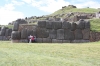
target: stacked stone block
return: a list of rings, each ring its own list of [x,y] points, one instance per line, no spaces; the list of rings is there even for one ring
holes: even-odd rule
[[[72,42],[89,42],[90,34],[90,25],[89,21],[80,20],[77,22],[68,22],[54,21],[38,21],[38,25],[36,31],[37,29],[36,35],[37,33],[37,42],[40,41],[38,42],[42,42],[45,43],[43,42],[53,43],[57,43]]]
[[[25,25],[27,26],[23,25],[20,25],[16,23],[14,25],[11,37],[12,37],[12,40],[16,40],[17,42],[19,39],[19,42],[27,42],[27,39],[29,35],[31,35],[36,36],[38,44],[39,43],[68,43],[83,42],[89,42],[90,36],[90,22],[88,21],[80,20],[77,22],[69,22],[63,21],[65,22],[57,21],[38,21],[38,25]]]
[[[10,39],[11,35],[12,29],[10,29],[4,26],[3,26],[1,27],[0,28],[0,40],[5,41]]]

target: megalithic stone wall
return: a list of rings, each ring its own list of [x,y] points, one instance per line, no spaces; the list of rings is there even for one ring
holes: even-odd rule
[[[4,26],[2,26],[0,32],[0,40],[5,41],[10,39],[11,37],[12,29],[10,29]]]
[[[38,21],[38,25],[20,25],[16,23],[15,22],[14,27],[12,33],[11,37],[12,35],[12,40],[18,41],[21,42],[27,42],[27,39],[29,35],[31,35],[36,36],[37,40],[37,42],[44,43],[64,43],[68,42],[69,43],[84,42],[89,42],[90,40],[90,22],[88,21],[80,20],[77,22],[69,22],[63,21],[65,22],[57,21]]]

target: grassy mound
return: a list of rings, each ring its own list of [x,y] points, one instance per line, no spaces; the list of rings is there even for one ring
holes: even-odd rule
[[[89,8],[66,8],[58,10],[51,14],[53,16],[59,14],[64,14],[70,12],[79,12],[90,13],[94,13],[99,11],[99,9]]]
[[[90,27],[92,31],[100,32],[100,19],[91,19],[90,22],[91,27]]]

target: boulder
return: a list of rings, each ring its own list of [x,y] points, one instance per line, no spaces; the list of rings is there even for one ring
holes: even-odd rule
[[[12,30],[13,29],[6,29],[5,36],[11,36]]]
[[[46,21],[38,21],[38,27],[43,28],[47,27],[46,26]]]
[[[71,27],[71,23],[69,22],[64,21],[62,24],[62,28],[65,29],[70,29]]]
[[[50,30],[49,33],[49,38],[54,39],[56,39],[57,35],[57,31],[55,30]]]
[[[48,29],[52,29],[53,23],[52,25],[52,21],[47,21],[46,24],[46,28]]]
[[[43,41],[43,39],[41,38],[37,38],[37,43],[42,43]]]
[[[66,29],[64,33],[65,34],[64,38],[66,39],[64,40],[74,40],[74,36],[75,38],[74,33],[74,32],[68,29]]]
[[[52,43],[52,40],[48,38],[43,38],[43,43]]]
[[[62,27],[62,22],[60,21],[54,21],[52,27],[53,25],[53,29],[61,29]]]
[[[12,31],[11,38],[13,40],[20,40],[21,38],[21,33],[18,31]]]
[[[33,30],[31,30],[27,29],[27,36],[33,35]]]
[[[1,29],[1,33],[0,34],[1,36],[5,36],[6,30],[7,29],[9,29],[7,27],[3,26]]]
[[[80,20],[76,23],[77,25],[77,29],[84,29],[85,27],[85,21],[84,20]]]
[[[73,40],[72,43],[82,43],[91,42],[89,40]]]
[[[37,37],[40,38],[45,38],[49,37],[49,30],[48,30],[44,28],[39,28],[38,26],[37,30],[36,34],[37,32]]]
[[[21,32],[21,39],[27,39],[28,38],[27,33],[27,29],[23,29]]]
[[[19,23],[18,22],[14,22],[14,25],[12,29],[14,31],[18,31],[19,27]]]
[[[57,39],[64,39],[64,29],[58,29],[57,32]]]
[[[85,29],[89,28],[90,30],[90,22],[89,21],[85,21]]]
[[[82,30],[80,29],[76,29],[74,33],[75,34],[75,38],[76,40],[83,39],[83,37]]]
[[[73,32],[76,28],[76,24],[77,23],[73,22],[71,24],[71,29]]]
[[[63,40],[63,43],[70,43],[70,40]]]
[[[83,37],[84,40],[89,40],[90,36],[90,29],[88,28],[83,30],[82,29]]]
[[[62,40],[52,39],[52,43],[62,43]]]

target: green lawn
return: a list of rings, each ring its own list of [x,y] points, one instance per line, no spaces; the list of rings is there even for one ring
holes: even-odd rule
[[[86,43],[77,43],[79,44],[73,43],[74,44],[66,43],[38,43],[15,43],[0,41],[0,66],[100,66],[100,42]]]

